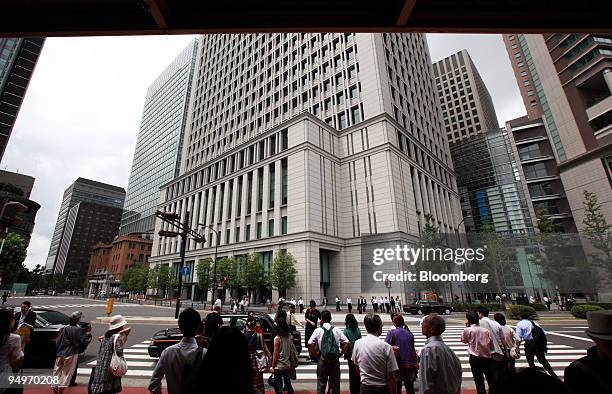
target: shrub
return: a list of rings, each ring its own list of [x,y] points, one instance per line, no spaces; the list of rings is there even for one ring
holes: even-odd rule
[[[492,312],[505,311],[505,304],[474,304],[456,303],[452,303],[453,310],[456,312],[465,312],[468,310],[475,310],[481,306],[485,306]]]
[[[598,306],[604,309],[612,309],[612,303],[607,303],[595,302],[591,302],[593,303],[589,303],[589,305],[593,305]]]
[[[532,303],[528,305],[532,307],[533,307],[535,311],[546,311],[547,309],[545,305],[541,303]]]
[[[509,308],[507,316],[512,319],[516,319],[517,320],[521,319],[521,315],[525,312],[529,313],[529,318],[533,319],[537,318],[537,314],[535,310],[532,306],[520,305],[511,305]]]
[[[604,309],[601,307],[596,305],[586,304],[582,304],[580,305],[576,305],[571,308],[571,312],[573,316],[577,318],[586,319],[586,316],[587,312],[595,311]]]

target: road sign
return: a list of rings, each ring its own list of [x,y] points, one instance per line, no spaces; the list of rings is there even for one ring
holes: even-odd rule
[[[185,266],[186,267],[182,267],[180,272],[181,272],[182,277],[183,276],[188,276],[190,272],[190,271],[189,267]]]

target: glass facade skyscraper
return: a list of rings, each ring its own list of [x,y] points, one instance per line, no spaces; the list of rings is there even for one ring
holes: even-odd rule
[[[45,39],[43,38],[0,38],[0,161],[4,153],[18,113],[31,77],[35,67]]]
[[[159,189],[161,185],[175,178],[178,174],[192,78],[195,64],[198,41],[194,39],[162,73],[148,89],[138,138],[135,150],[120,230],[121,234],[153,232],[155,223],[155,213],[159,199]]]

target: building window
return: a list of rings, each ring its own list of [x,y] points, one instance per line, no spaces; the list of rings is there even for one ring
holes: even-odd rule
[[[247,178],[247,214],[250,214],[252,210],[252,198],[253,176],[252,172],[249,172]]]
[[[283,158],[281,161],[281,166],[282,188],[282,205],[287,205],[288,195],[288,181],[287,162],[287,158]]]
[[[257,206],[257,210],[258,212],[262,210],[263,208],[263,189],[264,185],[263,174],[263,168],[259,168],[258,171],[258,193]]]
[[[273,163],[269,165],[269,208],[274,208],[275,200],[275,163]]]
[[[268,222],[268,235],[269,237],[273,237],[275,235],[274,232],[274,219],[270,219]]]
[[[348,126],[347,123],[346,114],[343,112],[338,115],[338,127],[340,131]]]
[[[353,124],[357,124],[357,123],[361,122],[361,113],[359,108],[358,106],[352,108],[351,111],[352,120]]]
[[[256,237],[257,239],[261,239],[262,237],[262,222],[257,222],[256,231]]]
[[[541,163],[529,164],[525,165],[524,167],[524,171],[526,179],[533,179],[543,177],[545,177],[549,175],[547,170],[545,164],[540,162]]]
[[[240,228],[238,225],[235,229],[235,243],[238,243],[240,240]]]
[[[226,230],[226,234],[225,241],[226,239],[226,244],[229,244],[230,242],[230,240],[231,230],[229,229]]]
[[[543,156],[543,154],[538,143],[534,143],[536,144],[532,144],[524,146],[520,146],[518,150],[521,160],[526,160],[541,157]]]
[[[287,216],[283,216],[282,218],[281,227],[281,233],[282,235],[286,235],[288,232],[288,220]]]
[[[246,241],[250,241],[251,237],[251,225],[249,224],[247,224],[245,228],[245,239]]]
[[[241,216],[242,197],[243,187],[243,178],[241,175],[238,179],[238,187],[237,206],[237,210],[236,215],[237,217]]]

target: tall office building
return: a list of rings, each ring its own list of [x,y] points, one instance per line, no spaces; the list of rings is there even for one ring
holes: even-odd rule
[[[0,170],[0,206],[7,202],[12,201],[19,202],[27,207],[27,211],[18,214],[19,219],[21,219],[21,223],[6,228],[6,233],[16,233],[26,242],[26,248],[29,244],[35,223],[36,212],[40,209],[40,205],[34,201],[30,200],[32,189],[36,178],[23,174],[15,173],[10,171]]]
[[[191,227],[200,227],[207,242],[200,245],[189,239],[186,251],[186,265],[191,268],[200,259],[214,256],[216,239],[210,227],[219,234],[218,255],[239,257],[257,251],[268,271],[275,251],[288,250],[297,259],[298,283],[288,294],[321,301],[323,295],[360,296],[362,236],[377,235],[394,242],[415,242],[424,224],[424,215],[432,215],[441,232],[456,232],[462,220],[446,134],[443,127],[428,49],[424,36],[419,34],[322,34],[212,35],[203,37],[198,54],[179,176],[162,187],[160,209],[179,213],[184,218],[189,211]],[[174,272],[179,272],[179,240],[155,235],[151,262],[171,265]],[[157,221],[155,230],[168,229],[167,224]],[[272,295],[263,287],[258,293],[261,298]],[[391,289],[393,295],[402,293],[402,284]],[[379,291],[386,294],[387,290],[381,282]]]
[[[584,216],[584,190],[596,193],[607,221],[612,223],[612,72],[612,34],[552,34],[538,35],[508,34],[503,37],[530,120],[543,115],[552,144],[553,151],[576,226],[581,229]]]
[[[5,151],[22,102],[35,67],[45,39],[43,38],[0,38],[0,161]]]
[[[67,268],[78,271],[83,274],[87,272],[87,263],[90,249],[96,241],[110,242],[118,232],[123,204],[125,197],[125,190],[119,187],[79,177],[64,193],[62,201],[45,266],[47,272],[65,275]],[[85,266],[80,266],[75,269],[71,264],[67,264],[72,251],[76,246],[79,250],[75,260],[80,265],[85,260]],[[87,235],[81,235],[81,230],[87,230]],[[81,229],[82,222],[86,228]]]
[[[499,129],[497,118],[490,94],[474,63],[466,50],[462,50],[439,61],[434,64],[434,75],[441,106],[443,118],[449,142],[452,143],[480,133],[495,131]]]
[[[155,221],[155,213],[159,199],[159,187],[179,175],[180,162],[191,84],[196,58],[197,40],[193,40],[158,77],[149,88],[147,93],[125,201],[124,212],[121,223],[120,233],[126,235],[132,233],[150,233],[154,231]]]

